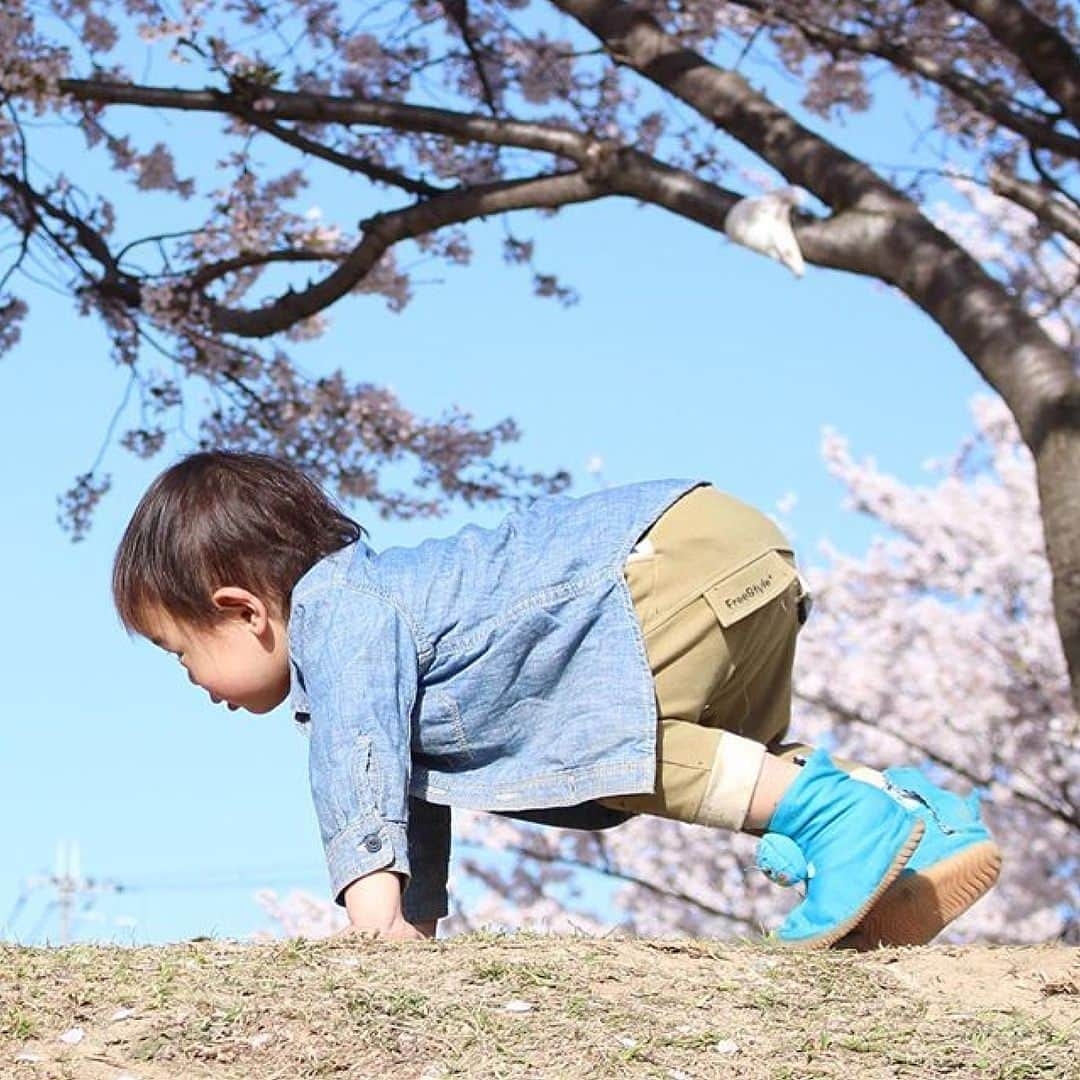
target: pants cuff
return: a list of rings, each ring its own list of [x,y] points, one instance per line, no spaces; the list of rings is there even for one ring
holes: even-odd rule
[[[726,731],[722,733],[704,796],[695,818],[695,823],[739,831],[744,825],[766,750],[763,744]]]

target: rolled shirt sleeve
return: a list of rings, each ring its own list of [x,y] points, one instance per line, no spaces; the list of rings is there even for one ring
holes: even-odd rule
[[[304,632],[299,658],[310,715],[309,771],[312,795],[326,856],[332,893],[337,903],[343,903],[343,890],[356,879],[384,869],[410,877],[409,802],[411,715],[418,689],[418,656],[412,631],[399,609],[381,596],[341,586],[305,600],[301,615]]]

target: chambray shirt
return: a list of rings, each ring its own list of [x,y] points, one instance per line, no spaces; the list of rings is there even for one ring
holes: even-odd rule
[[[468,807],[580,827],[605,827],[626,817],[587,803],[600,797],[653,790],[656,765],[656,714],[654,684],[623,568],[634,543],[674,501],[704,481],[666,480],[607,489],[581,497],[543,496],[490,529],[469,525],[450,537],[376,553],[363,539],[318,562],[294,588],[288,632],[292,675],[291,706],[298,718],[309,721],[311,787],[335,899],[351,881],[382,868],[411,877],[405,896],[405,916],[415,920],[445,915],[445,882],[449,845],[449,806]]]

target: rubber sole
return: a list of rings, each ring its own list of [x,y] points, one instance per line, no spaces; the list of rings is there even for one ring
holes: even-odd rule
[[[922,821],[916,820],[909,836],[884,875],[880,883],[868,900],[850,917],[819,936],[795,941],[788,941],[776,938],[776,943],[787,949],[800,950],[825,949],[837,942],[866,919],[868,914],[896,880],[914,853],[923,835],[925,827]]]
[[[914,946],[927,944],[952,921],[967,910],[993,887],[998,878],[1002,859],[1000,849],[988,839],[920,871],[903,874],[890,885],[856,931],[841,944],[861,950],[873,949],[882,946]]]

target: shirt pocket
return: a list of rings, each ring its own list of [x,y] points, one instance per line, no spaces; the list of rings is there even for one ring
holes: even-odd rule
[[[450,693],[439,690],[426,690],[423,695],[418,726],[414,734],[414,745],[423,756],[449,764],[465,764],[474,757],[473,752],[468,742],[458,703]]]
[[[784,593],[798,578],[791,553],[777,549],[772,549],[752,559],[709,585],[702,594],[722,627],[727,628],[752,614]]]

